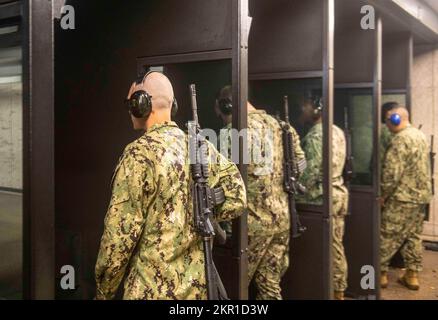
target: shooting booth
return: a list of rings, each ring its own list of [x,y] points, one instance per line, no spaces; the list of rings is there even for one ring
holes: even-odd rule
[[[374,299],[379,298],[380,290],[378,280],[375,284],[362,281],[364,276],[374,273],[375,279],[379,279],[379,246],[380,224],[380,208],[377,200],[379,193],[380,176],[378,163],[379,157],[379,132],[381,96],[382,66],[382,26],[380,18],[376,18],[375,28],[366,30],[362,29],[360,22],[362,18],[361,7],[368,4],[364,1],[336,0],[335,71],[335,86],[334,123],[346,132],[350,142],[352,159],[353,175],[347,184],[349,191],[349,211],[345,221],[345,229],[344,244],[348,265],[348,287],[346,293],[350,297],[362,299]]]
[[[105,215],[110,196],[110,179],[118,159],[126,145],[140,136],[132,130],[131,120],[123,105],[131,83],[151,69],[163,71],[171,79],[179,107],[175,120],[182,129],[186,130],[186,122],[192,119],[189,89],[189,84],[196,83],[198,95],[198,110],[200,126],[218,131],[222,125],[214,115],[215,95],[222,86],[232,83],[235,105],[233,116],[233,128],[240,130],[246,128],[247,56],[247,2],[242,0],[186,1],[159,0],[122,2],[90,1],[74,2],[76,14],[76,30],[70,31],[61,29],[59,24],[55,25],[56,38],[56,179],[56,271],[65,265],[75,266],[77,286],[75,290],[65,291],[60,288],[58,275],[56,297],[66,299],[91,299],[95,293],[94,268]],[[247,299],[247,275],[246,250],[247,244],[246,215],[233,222],[233,234],[226,245],[213,248],[214,260],[231,299]],[[246,173],[246,166],[240,160],[239,167],[244,178]]]
[[[385,17],[382,23],[383,27],[383,44],[382,57],[383,61],[382,72],[382,104],[389,102],[396,102],[405,107],[411,112],[412,102],[412,81],[411,77],[413,64],[413,37],[410,31],[389,17]],[[394,267],[404,268],[404,263],[400,251],[392,258],[390,266]],[[382,122],[381,126],[386,126]],[[382,154],[382,160],[385,158]]]
[[[25,49],[23,37],[24,31],[21,3],[0,1],[0,250],[2,258],[0,262],[0,300],[9,299],[22,299],[23,285],[22,277],[23,257],[23,180],[23,141],[22,137],[23,127],[22,117],[23,113],[22,95],[23,91],[23,53]]]
[[[54,109],[53,38],[52,1],[12,1],[0,0],[0,194],[0,250],[2,257],[0,264],[0,300],[12,299],[49,299],[54,297],[55,276],[54,263],[55,256],[54,243],[54,129],[53,115]]]
[[[380,273],[378,257],[380,216],[377,200],[379,189],[378,143],[383,79],[383,100],[397,100],[411,107],[412,40],[406,31],[412,31],[416,43],[436,43],[435,14],[420,1],[283,0],[137,1],[123,2],[63,0],[39,1],[0,0],[0,87],[10,103],[4,111],[14,114],[11,130],[2,122],[1,134],[15,132],[13,145],[22,147],[22,158],[8,158],[10,165],[2,164],[1,169],[19,171],[22,162],[22,201],[17,200],[13,238],[9,238],[11,225],[0,236],[4,261],[0,265],[0,298],[54,299],[90,299],[95,294],[94,267],[105,215],[110,196],[110,181],[115,165],[125,146],[138,137],[124,108],[123,101],[133,80],[152,67],[166,72],[174,84],[180,110],[175,120],[182,128],[190,117],[188,83],[197,84],[201,126],[217,131],[222,125],[213,117],[214,96],[220,87],[231,82],[233,86],[233,127],[239,130],[247,126],[247,91],[256,107],[263,108],[274,115],[281,112],[282,97],[289,94],[291,122],[303,138],[308,129],[298,121],[302,96],[309,90],[321,90],[325,106],[323,115],[324,199],[321,205],[299,204],[298,209],[302,224],[309,229],[300,238],[291,240],[291,265],[283,280],[283,294],[286,299],[328,299],[332,297],[331,225],[330,210],[332,206],[331,177],[331,126],[333,122],[343,129],[347,122],[351,131],[355,173],[350,189],[352,202],[344,239],[349,265],[349,295],[360,298],[379,298],[379,283],[365,289],[360,285],[363,266],[374,266],[376,279]],[[246,216],[233,222],[233,235],[226,245],[214,249],[215,259],[230,297],[236,299],[248,299],[247,267],[246,262],[247,234]],[[384,29],[379,18],[374,29],[360,30],[360,5],[373,4],[383,15]],[[66,265],[75,267],[75,290],[60,289],[61,267]],[[75,10],[75,29],[62,28],[60,22],[62,5],[73,5]],[[417,3],[422,8],[412,15],[402,4]],[[248,5],[253,19],[249,43],[247,37],[249,28]],[[246,178],[246,167],[239,153],[239,169]],[[21,153],[6,143],[1,143],[16,155]],[[16,264],[22,265],[22,284],[20,277]],[[22,141],[18,136],[22,118]],[[19,218],[22,204],[22,230]],[[249,68],[246,62],[249,47]],[[23,254],[20,262],[20,241]]]
[[[302,224],[308,230],[298,238],[290,239],[290,265],[282,281],[282,294],[284,299],[328,299],[332,297],[331,229],[330,210],[332,201],[331,182],[331,147],[331,134],[333,90],[333,48],[334,26],[334,0],[325,1],[277,0],[272,1],[250,0],[250,15],[253,19],[249,36],[249,90],[249,100],[256,108],[265,110],[272,115],[279,115],[283,118],[283,96],[289,95],[289,110],[291,123],[303,139],[309,128],[304,126],[298,121],[304,95],[310,91],[315,91],[322,95],[325,107],[323,113],[323,173],[322,181],[324,192],[324,200],[317,204],[308,204],[302,203],[297,206],[298,212]]]

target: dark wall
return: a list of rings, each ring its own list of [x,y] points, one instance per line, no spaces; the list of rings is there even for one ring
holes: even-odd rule
[[[323,33],[323,7],[320,0],[273,0],[269,1],[259,0],[251,0],[250,5],[250,14],[253,18],[249,39],[249,73],[291,72],[304,71],[321,71],[323,61],[322,57]]]
[[[303,98],[306,93],[313,90],[321,90],[322,86],[322,79],[316,78],[309,79],[279,80],[256,80],[250,81],[249,96],[250,101],[254,104],[256,108],[264,109],[270,114],[275,116],[278,115],[284,120],[283,98],[286,94],[289,98],[289,110],[290,122],[297,131],[302,139],[303,139],[309,128],[299,121],[301,113],[301,109],[303,102]]]
[[[361,8],[367,2],[360,0],[335,0],[336,7],[335,30],[335,83],[351,83],[372,82],[374,78],[374,59],[375,45],[374,47],[375,30],[363,30],[360,23],[363,16],[360,12]]]
[[[408,86],[408,81],[410,62],[409,64],[410,56],[410,48],[409,35],[401,33],[403,34],[385,34],[383,37],[383,69],[382,67],[383,75],[383,89],[407,90]]]
[[[57,269],[66,264],[75,266],[79,288],[73,292],[65,292],[58,289],[58,298],[92,298],[94,294],[94,266],[103,226],[103,222],[110,196],[110,179],[117,161],[125,146],[140,135],[132,131],[129,115],[124,108],[123,102],[137,69],[136,58],[153,55],[223,49],[231,48],[231,1],[215,0],[211,1],[195,0],[183,1],[162,0],[154,1],[68,1],[76,10],[76,30],[60,30],[59,23],[55,23],[56,33],[55,41],[56,71],[55,101],[56,109],[56,217]],[[224,69],[217,78],[209,92],[216,92],[219,86],[227,82],[230,72],[223,63],[212,67],[215,71]],[[209,70],[204,64],[197,75],[199,81],[206,81]],[[213,114],[210,109],[200,112],[201,121],[211,118]],[[184,115],[187,105],[182,98],[180,107]],[[177,95],[184,94],[183,89],[176,88]],[[219,73],[209,71],[212,78]],[[184,123],[181,116],[177,122]]]
[[[223,127],[223,125],[219,118],[214,114],[214,107],[217,94],[222,87],[231,84],[231,75],[232,71],[231,64],[231,60],[219,60],[215,61],[207,61],[191,63],[165,65],[165,72],[174,85],[174,91],[178,102],[179,108],[178,116],[176,120],[180,127],[184,127],[188,120],[192,120],[191,100],[189,93],[189,84],[196,84],[199,119],[202,128],[208,128],[217,131]]]

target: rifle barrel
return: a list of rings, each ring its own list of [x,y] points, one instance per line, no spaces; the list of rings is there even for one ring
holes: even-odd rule
[[[288,97],[286,94],[284,97],[284,105],[285,121],[288,125],[289,123],[289,106]]]
[[[191,152],[194,152],[195,160],[191,167],[191,173],[193,184],[192,188],[193,204],[193,213],[195,226],[198,233],[203,238],[204,265],[207,288],[208,300],[228,300],[227,294],[213,261],[212,248],[212,241],[215,234],[214,229],[214,206],[216,202],[214,199],[215,193],[208,185],[208,179],[209,173],[207,160],[208,148],[205,138],[199,133],[200,129],[198,121],[197,108],[196,86],[192,83],[189,88],[191,96],[191,101],[193,114],[194,130],[189,128],[191,135],[190,140],[190,144],[192,148]],[[219,224],[216,229],[220,229]]]
[[[198,121],[197,106],[197,100],[196,85],[191,83],[190,88],[191,97],[192,105],[193,119],[196,124],[197,125],[198,125]]]
[[[345,129],[350,130],[348,115],[348,107],[344,107],[344,123],[345,121],[344,125]]]

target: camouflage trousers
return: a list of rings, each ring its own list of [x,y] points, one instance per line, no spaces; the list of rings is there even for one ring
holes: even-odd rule
[[[381,271],[388,271],[390,261],[399,248],[407,269],[415,271],[422,271],[422,241],[420,237],[423,229],[424,213],[425,205],[396,201],[398,200],[388,200],[385,205],[382,211],[380,246],[380,251]]]
[[[344,249],[343,240],[345,228],[345,216],[333,216],[333,224],[332,228],[333,238],[332,248],[333,252],[333,287],[335,291],[344,292],[347,287],[347,281],[348,267],[347,263]]]
[[[248,254],[248,271],[249,283],[253,278],[257,291],[256,300],[282,300],[280,282],[289,265],[289,229],[288,231],[272,235],[267,236],[249,235],[248,240],[249,247]]]
[[[332,237],[333,241],[332,245],[333,261],[333,290],[340,292],[344,292],[347,287],[347,281],[348,267],[343,243],[343,239],[345,231],[345,219],[348,209],[348,194],[342,193],[338,193],[333,198],[333,207],[332,232]]]

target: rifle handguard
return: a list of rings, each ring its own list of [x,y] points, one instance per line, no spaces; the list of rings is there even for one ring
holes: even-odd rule
[[[213,225],[216,237],[215,238],[219,244],[223,245],[226,243],[227,237],[226,231],[222,228],[216,220],[215,219]],[[221,205],[221,204],[225,202],[225,196],[224,191],[222,187],[212,189],[213,193],[213,202],[215,206]]]
[[[302,159],[297,161],[297,165],[299,173],[303,173],[304,171],[307,167],[307,162],[305,158]]]
[[[296,187],[297,193],[301,195],[305,195],[307,192],[307,188],[305,186],[298,182],[296,182]]]
[[[225,196],[224,191],[222,187],[220,187],[212,190],[214,194],[213,199],[214,204],[215,206],[223,204],[225,201]]]

